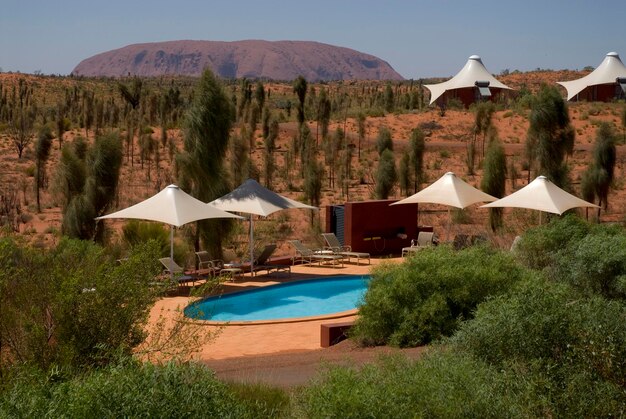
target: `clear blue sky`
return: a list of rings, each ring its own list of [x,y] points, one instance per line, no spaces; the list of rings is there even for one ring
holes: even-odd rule
[[[280,40],[311,40],[350,48],[377,56],[387,61],[405,78],[455,75],[471,54],[479,54],[490,72],[498,73],[505,69],[532,70],[536,68],[563,69],[581,69],[586,66],[598,66],[607,52],[616,51],[626,63],[626,2],[613,0],[593,1],[570,0],[464,1],[438,0],[423,1],[369,0],[300,1],[266,0],[155,0],[149,1],[121,0],[0,0],[0,67],[3,71],[40,72],[47,74],[69,74],[80,61],[98,53],[137,43],[187,39],[231,41],[249,39]]]

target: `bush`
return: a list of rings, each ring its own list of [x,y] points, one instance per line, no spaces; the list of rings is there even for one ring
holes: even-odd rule
[[[517,392],[500,385],[503,374],[487,365],[462,354],[436,352],[416,362],[399,357],[382,360],[377,364],[366,366],[359,370],[343,367],[330,369],[304,390],[297,400],[297,408],[301,410],[304,417],[349,418],[410,418],[421,417],[452,418],[456,417],[511,418],[532,416],[516,400]]]
[[[495,297],[479,306],[473,320],[464,323],[450,341],[453,348],[467,352],[498,369],[508,372],[531,385],[537,415],[555,417],[605,417],[613,415],[620,416],[626,412],[626,330],[623,326],[626,315],[626,308],[619,303],[607,301],[600,297],[585,299],[568,285],[536,280],[523,282],[510,296],[503,295]]]
[[[367,345],[390,344],[396,346],[414,346],[426,344],[443,336],[450,336],[462,320],[472,317],[476,305],[489,296],[505,292],[514,283],[529,274],[516,263],[510,255],[484,246],[477,246],[456,252],[446,245],[435,248],[421,250],[401,264],[384,264],[374,269],[370,285],[359,311],[359,318],[352,330],[353,336],[361,343]]]
[[[119,351],[128,353],[144,339],[144,325],[150,308],[156,297],[156,291],[150,285],[159,268],[154,262],[158,256],[156,246],[152,242],[135,248],[125,263],[117,265],[107,256],[102,248],[89,242],[65,239],[54,249],[46,250],[23,247],[9,239],[1,239],[0,244],[0,306],[2,310],[0,321],[1,360],[9,364],[29,363],[45,369],[54,364],[71,367],[96,365],[108,362]]]
[[[0,395],[0,417],[76,418],[163,417],[190,418],[201,417],[234,417],[239,418],[276,417],[280,411],[260,400],[249,400],[240,402],[226,386],[215,379],[213,372],[198,364],[179,364],[171,363],[159,366],[148,364],[142,365],[126,362],[57,383],[52,382],[45,377],[34,375],[27,376],[17,380]]]

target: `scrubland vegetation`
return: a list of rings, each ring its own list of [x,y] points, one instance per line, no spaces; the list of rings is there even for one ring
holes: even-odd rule
[[[623,159],[618,152],[626,125],[624,103],[581,105],[571,110],[554,87],[525,86],[518,96],[494,105],[481,103],[466,111],[450,106],[442,112],[426,108],[422,82],[310,84],[301,78],[290,84],[238,81],[226,85],[207,72],[201,78],[102,80],[9,76],[0,85],[1,184],[0,189],[0,398],[0,417],[199,417],[594,417],[626,415],[626,234],[615,208],[623,185]],[[152,280],[158,274],[157,257],[167,251],[167,234],[163,227],[133,221],[118,232],[93,218],[149,195],[174,182],[207,202],[249,177],[315,205],[341,200],[398,197],[412,194],[452,164],[491,193],[503,195],[539,173],[603,206],[588,222],[575,215],[552,219],[548,224],[530,228],[515,214],[489,213],[492,238],[523,234],[514,252],[488,243],[457,251],[446,245],[422,251],[398,265],[386,264],[376,270],[351,338],[364,345],[429,346],[427,355],[416,362],[394,357],[360,369],[331,368],[306,387],[287,391],[262,386],[220,383],[208,368],[185,361],[183,339],[198,339],[193,333],[149,339],[148,310],[164,289]],[[187,226],[175,243],[178,260],[200,245],[216,256],[228,245],[245,255],[248,249],[236,247],[246,233],[239,225],[208,222]],[[274,239],[294,230],[284,214],[258,231]],[[409,125],[391,130],[385,123],[401,115],[418,115]],[[149,363],[151,350],[168,353],[170,361]],[[455,131],[445,126],[453,113],[464,118]],[[319,218],[304,222],[313,235],[319,230]],[[461,211],[452,218],[461,224],[472,218]],[[596,223],[602,214],[613,216],[611,225]],[[35,228],[35,220],[50,224],[43,230]],[[575,145],[583,140],[586,147],[576,155]],[[475,223],[487,230],[485,216]],[[494,129],[508,127],[506,136]]]

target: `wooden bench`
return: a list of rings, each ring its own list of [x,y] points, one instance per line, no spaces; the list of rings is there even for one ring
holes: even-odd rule
[[[346,333],[355,323],[352,321],[348,321],[346,322],[342,322],[321,324],[321,347],[328,347],[338,343],[343,340],[347,338]]]

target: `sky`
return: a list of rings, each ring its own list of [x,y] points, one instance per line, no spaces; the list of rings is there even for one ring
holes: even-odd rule
[[[377,0],[291,1],[277,0],[153,0],[149,1],[123,0],[0,0],[0,70],[5,71],[67,75],[82,60],[99,53],[138,43],[191,39],[198,40],[231,41],[250,39],[315,41],[348,48],[374,55],[386,61],[405,78],[448,77],[458,73],[470,55],[477,54],[491,73],[498,74],[504,70],[565,69],[581,69],[587,66],[597,67],[608,52],[615,51],[626,62],[626,3],[622,0],[583,1],[579,0],[456,1],[448,0]]]

